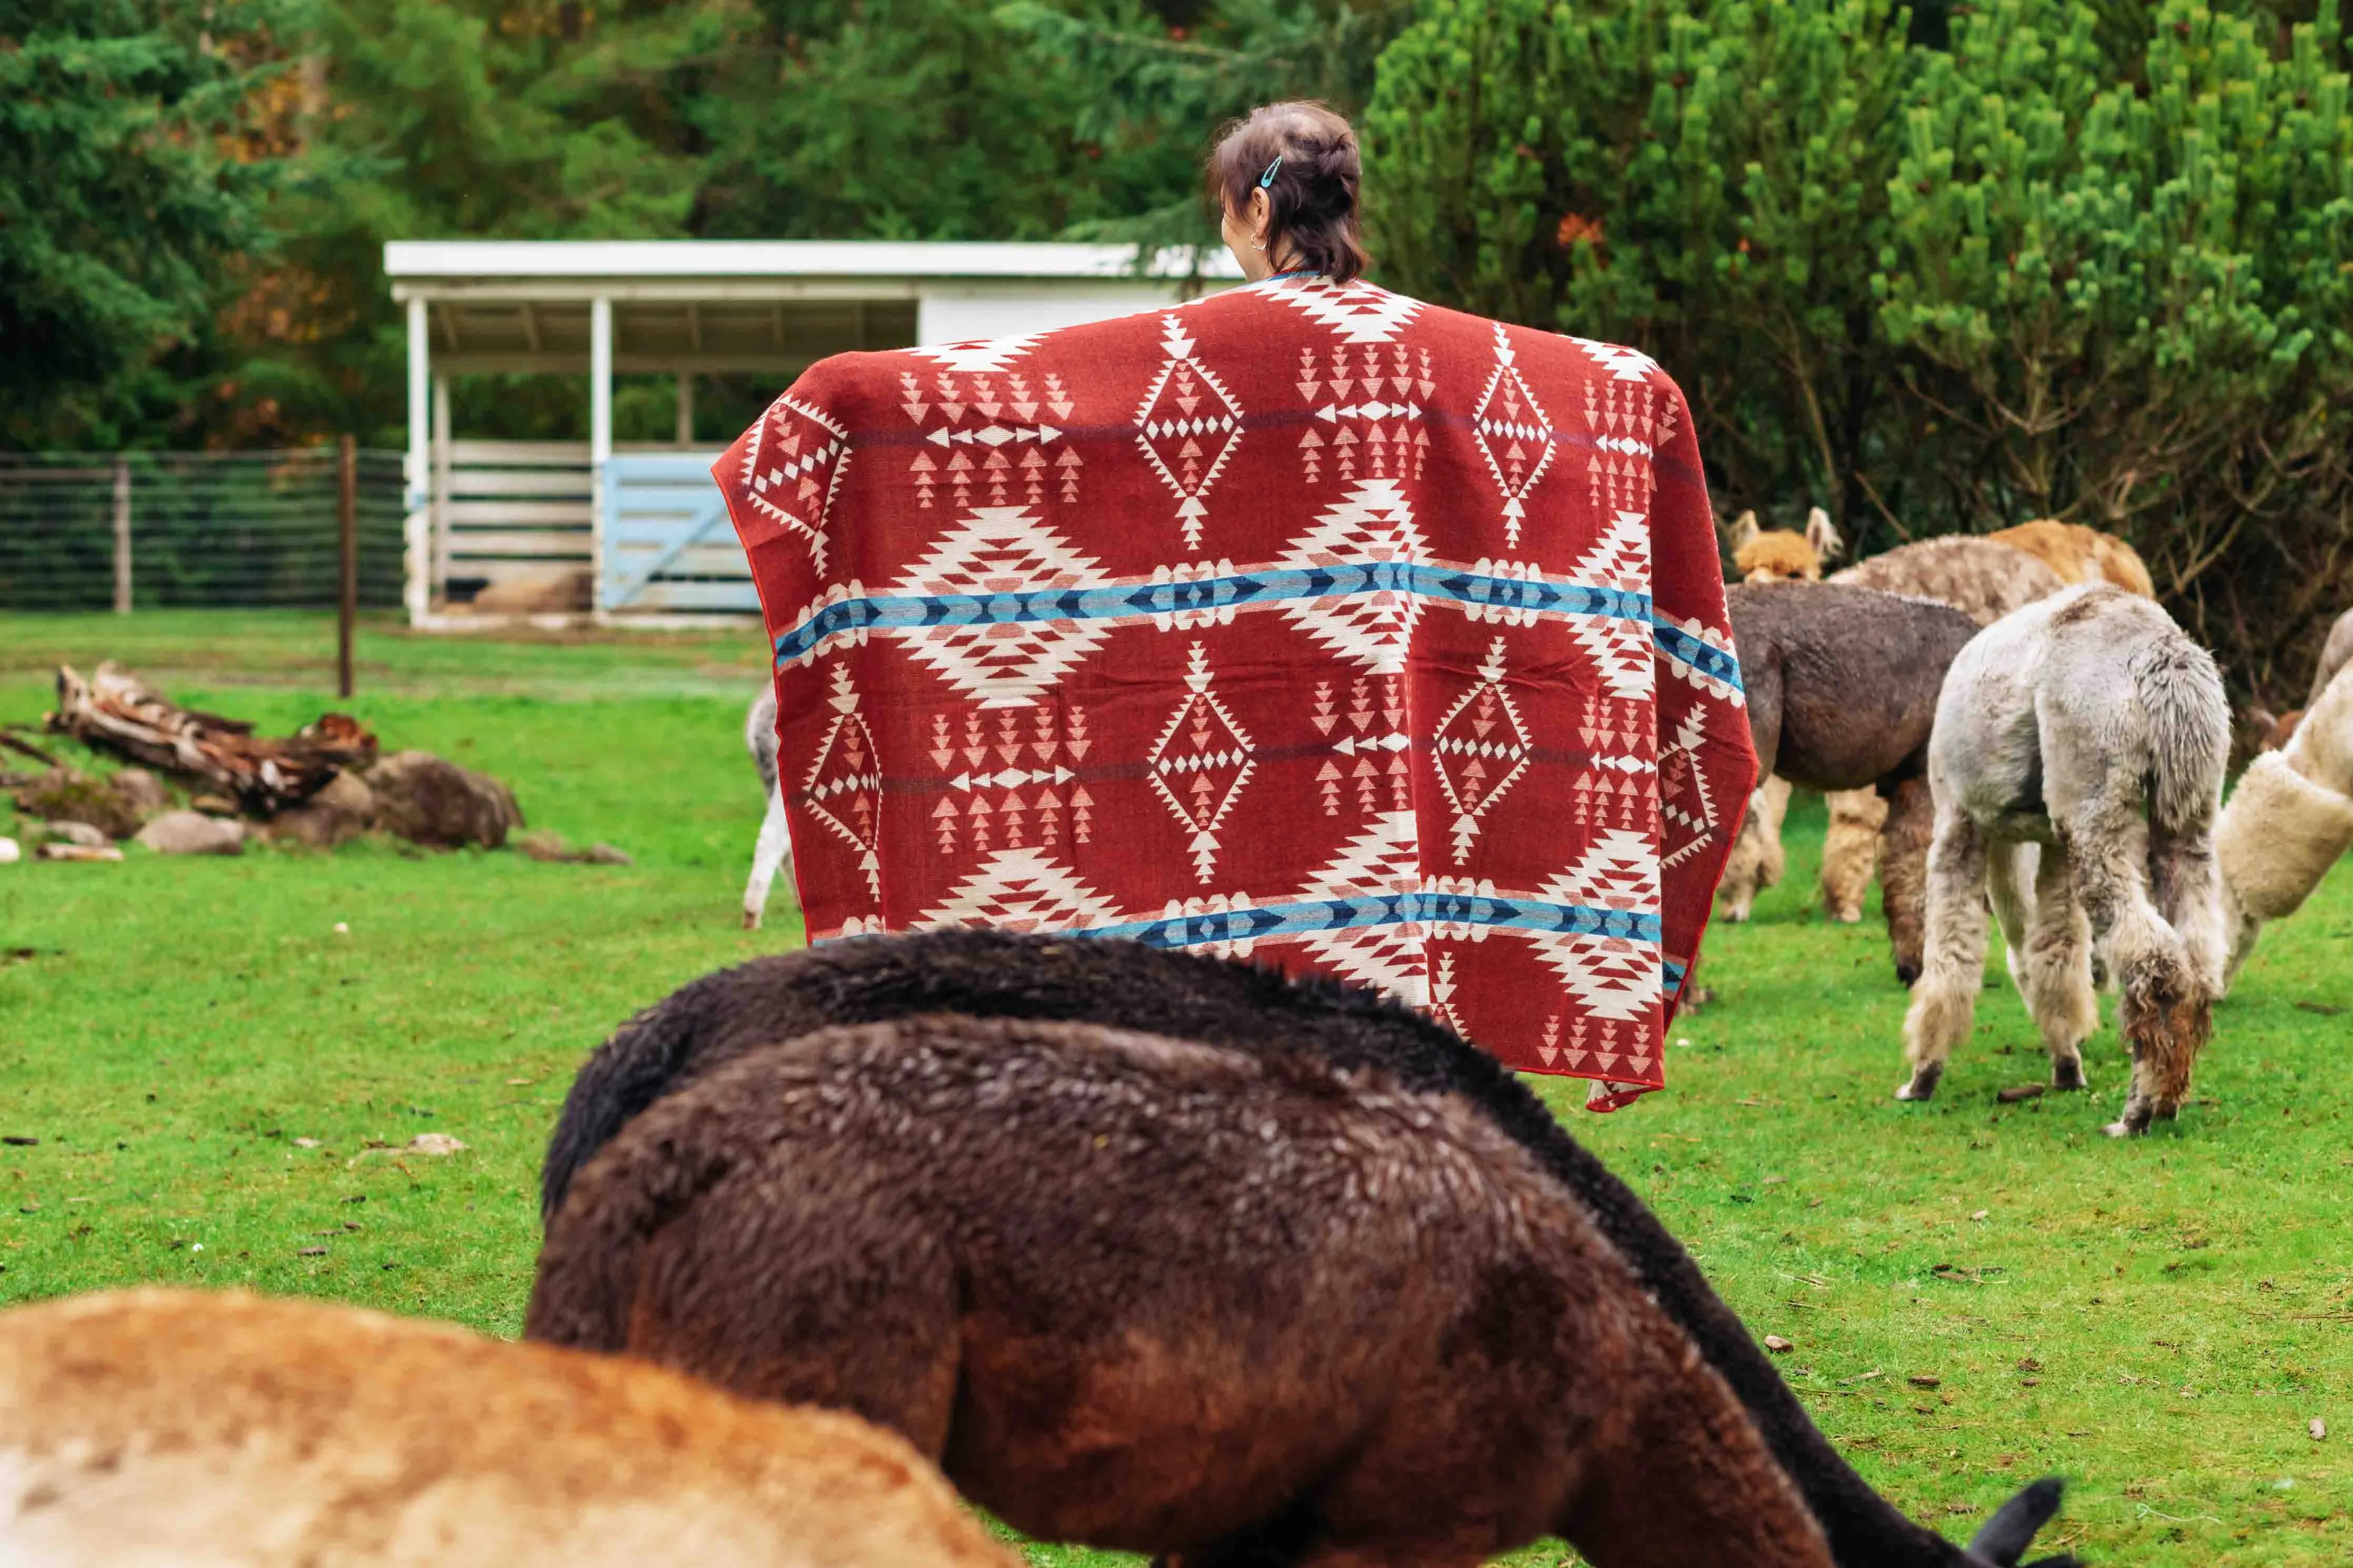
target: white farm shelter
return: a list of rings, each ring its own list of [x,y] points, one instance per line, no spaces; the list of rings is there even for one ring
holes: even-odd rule
[[[839,352],[938,344],[1045,330],[1154,308],[1240,278],[1222,252],[1194,279],[1190,253],[1164,253],[1140,272],[1133,247],[1060,244],[668,241],[624,242],[415,241],[386,244],[385,268],[407,320],[406,604],[411,621],[424,626],[479,626],[487,616],[577,616],[651,625],[757,612],[745,566],[708,470],[719,448],[696,446],[692,407],[697,376],[745,374],[773,382],[772,395],[817,360]],[[452,426],[451,377],[476,374],[586,375],[589,438],[586,443],[471,440]],[[613,378],[636,373],[675,375],[678,416],[671,442],[616,447],[613,437]]]

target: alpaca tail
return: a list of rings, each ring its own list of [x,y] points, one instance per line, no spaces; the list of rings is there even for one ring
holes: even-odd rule
[[[690,1123],[667,1127],[666,1135],[630,1140],[583,1171],[543,1246],[524,1326],[525,1340],[596,1352],[617,1352],[627,1348],[647,1247],[655,1235],[726,1173],[731,1163],[720,1141]]]
[[[2231,740],[2231,716],[2222,683],[2211,656],[2177,633],[2134,659],[2132,671],[2139,701],[2147,717],[2151,746],[2151,774],[2148,805],[2151,828],[2165,837],[2192,837],[2209,829],[2218,808]]]

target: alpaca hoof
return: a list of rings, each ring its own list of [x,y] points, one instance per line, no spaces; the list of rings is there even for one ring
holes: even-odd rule
[[[1941,1068],[1930,1067],[1915,1070],[1912,1077],[1897,1088],[1894,1098],[1902,1101],[1926,1101],[1932,1098],[1941,1078]]]
[[[2104,1126],[2103,1131],[2110,1138],[2120,1138],[2136,1135],[2140,1132],[2145,1131],[2145,1128],[2134,1128],[2122,1120]]]
[[[747,909],[743,911],[742,929],[749,931],[762,929],[762,912],[756,910]]]
[[[2052,1088],[2057,1090],[2080,1090],[2088,1087],[2080,1058],[2054,1062],[2052,1073]]]
[[[1748,907],[1743,906],[1733,908],[1726,908],[1721,911],[1720,917],[1726,924],[1737,924],[1746,923],[1750,920],[1751,911]]]
[[[1717,994],[1713,987],[1702,985],[1692,988],[1680,1003],[1678,1010],[1682,1016],[1691,1016],[1700,1013],[1715,1001]]]
[[[1861,922],[1862,917],[1860,910],[1834,910],[1827,911],[1831,921],[1836,923],[1846,924],[1856,924]]]

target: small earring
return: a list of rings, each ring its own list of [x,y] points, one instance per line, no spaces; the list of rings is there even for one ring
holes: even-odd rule
[[[1255,240],[1251,242],[1252,247],[1262,251],[1266,248],[1263,242]]]

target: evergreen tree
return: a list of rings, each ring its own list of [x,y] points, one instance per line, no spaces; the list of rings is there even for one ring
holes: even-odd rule
[[[205,34],[138,0],[0,0],[0,439],[17,447],[123,437],[168,353],[205,334],[220,297],[219,280],[231,260],[259,239],[258,204],[269,166],[233,162],[221,144],[257,81],[233,53],[241,34],[263,21],[259,6],[219,4]]]

